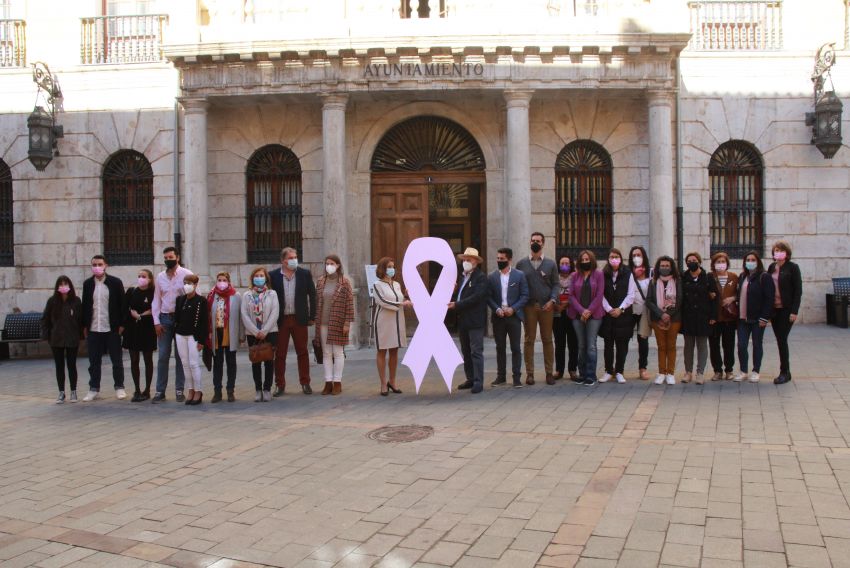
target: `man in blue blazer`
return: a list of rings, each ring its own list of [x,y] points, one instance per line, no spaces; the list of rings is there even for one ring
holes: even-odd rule
[[[498,269],[489,274],[488,279],[489,291],[488,304],[491,309],[493,329],[497,352],[497,376],[491,385],[496,386],[506,384],[506,336],[510,338],[513,386],[517,388],[522,388],[521,375],[522,356],[520,340],[524,318],[524,309],[529,297],[528,285],[524,272],[511,268],[512,248],[500,248],[497,252],[497,263]]]
[[[487,278],[480,268],[483,261],[476,249],[469,247],[458,258],[463,261],[463,271],[458,277],[458,284],[453,296],[454,300],[447,307],[456,311],[466,381],[458,386],[459,390],[470,389],[473,394],[480,393],[483,389],[484,364],[483,359],[483,342],[486,326],[488,287]]]

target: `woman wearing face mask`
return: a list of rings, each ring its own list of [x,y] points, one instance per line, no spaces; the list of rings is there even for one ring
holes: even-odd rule
[[[648,355],[649,345],[648,338],[651,333],[651,328],[649,324],[649,315],[644,319],[645,304],[649,288],[650,278],[647,253],[642,246],[633,246],[629,253],[631,273],[635,283],[634,303],[632,304],[633,320],[637,333],[639,368],[639,379],[644,380],[649,380],[648,367]]]
[[[557,380],[563,378],[565,370],[568,370],[571,380],[577,381],[578,355],[577,337],[571,320],[568,315],[568,311],[571,288],[572,259],[568,256],[561,256],[559,263],[559,304],[554,315],[553,330],[555,349],[556,371],[553,377]]]
[[[317,313],[320,325],[317,329],[321,337],[325,383],[322,395],[339,395],[342,391],[341,382],[344,365],[344,347],[349,341],[350,324],[354,321],[353,290],[348,280],[344,277],[341,259],[336,255],[328,255],[325,259],[325,274],[319,278],[317,285]]]
[[[240,310],[241,298],[232,284],[229,272],[221,272],[217,274],[215,287],[209,292],[207,299],[210,332],[207,343],[213,353],[213,377],[214,393],[211,403],[219,403],[222,399],[222,381],[225,362],[227,367],[227,382],[226,386],[228,402],[235,402],[235,382],[237,370],[236,361],[236,354],[242,332]]]
[[[716,288],[702,268],[702,256],[696,252],[689,252],[686,257],[687,272],[682,276],[682,323],[681,332],[684,336],[684,360],[686,373],[681,382],[687,383],[693,380],[700,385],[704,383],[704,373],[708,355],[708,338],[716,321],[717,307],[717,293]],[[695,377],[693,362],[695,345],[697,352],[697,364]]]
[[[125,303],[127,312],[124,324],[123,347],[129,351],[131,366],[131,374],[136,388],[131,402],[142,402],[150,399],[150,389],[154,372],[153,353],[158,345],[152,315],[152,304],[155,293],[155,286],[152,272],[146,269],[141,269],[137,275],[137,287],[131,287],[126,293]],[[144,359],[145,371],[145,389],[140,388],[140,356]]]
[[[791,261],[792,251],[789,243],[780,240],[774,243],[772,250],[774,262],[770,265],[768,272],[773,279],[775,290],[774,306],[775,310],[771,325],[777,342],[780,360],[780,373],[774,380],[774,384],[783,384],[791,380],[788,339],[792,327],[797,318],[802,296],[802,284],[801,273],[798,265]]]
[[[67,365],[71,391],[70,396],[70,402],[77,402],[76,388],[78,375],[76,365],[76,361],[82,329],[82,317],[81,300],[76,296],[72,282],[67,276],[62,275],[58,277],[55,283],[53,295],[47,301],[41,321],[42,333],[46,338],[54,355],[56,377],[59,393],[56,403],[61,404],[66,400],[65,389],[65,369]]]
[[[739,280],[738,299],[739,309],[738,332],[738,357],[741,372],[732,380],[739,382],[746,380],[756,383],[760,378],[759,374],[763,353],[763,338],[764,330],[773,315],[775,296],[775,289],[772,277],[764,271],[763,263],[757,252],[751,251],[744,258],[744,269]],[[753,352],[753,362],[752,373],[748,375],[747,371],[749,359],[748,347],[750,335],[752,336]]]
[[[712,271],[710,275],[717,295],[718,306],[712,333],[709,338],[710,357],[714,373],[712,381],[732,380],[735,361],[735,340],[738,322],[738,307],[737,302],[738,276],[729,270],[729,256],[724,252],[716,252],[711,259],[711,265]]]
[[[636,286],[629,269],[622,264],[622,253],[613,247],[609,252],[607,265],[603,268],[604,282],[604,294],[602,304],[605,314],[600,331],[604,344],[604,354],[605,372],[598,382],[605,383],[613,377],[621,384],[626,382],[623,372],[628,351],[628,345],[634,329],[634,320],[632,314]]]
[[[579,255],[578,270],[573,274],[572,278],[570,303],[567,316],[572,319],[577,338],[578,350],[578,369],[582,380],[577,383],[585,386],[592,386],[596,384],[597,348],[597,338],[604,314],[603,302],[605,285],[603,275],[596,265],[596,258],[592,251],[584,250]]]
[[[654,270],[653,277],[650,283],[645,308],[649,309],[652,329],[655,335],[657,344],[659,373],[654,381],[656,385],[664,384],[675,385],[676,343],[677,336],[681,326],[682,286],[677,267],[670,256],[662,256],[657,259]]]
[[[203,396],[202,379],[202,357],[201,352],[208,339],[208,327],[209,321],[207,309],[207,301],[197,293],[198,275],[186,275],[184,279],[184,295],[177,298],[175,308],[175,340],[182,362],[185,376],[190,386],[186,394],[185,405],[198,405],[202,403]]]
[[[252,271],[250,276],[251,288],[244,293],[241,305],[241,316],[249,347],[264,342],[270,343],[273,347],[277,345],[278,331],[278,320],[280,307],[277,293],[269,287],[270,280],[267,270],[262,267],[257,267]],[[252,363],[252,373],[255,386],[255,402],[268,402],[272,400],[271,387],[274,377],[274,359],[268,361]]]
[[[397,272],[394,261],[391,257],[383,257],[377,262],[376,273],[378,280],[373,287],[373,299],[375,305],[372,316],[372,321],[377,351],[377,365],[380,381],[380,396],[387,396],[390,390],[394,393],[402,393],[396,386],[396,373],[398,362],[398,348],[406,346],[406,326],[404,314],[404,309],[413,306],[409,300],[405,300],[400,284],[393,280]],[[389,355],[389,380],[387,380],[387,355]]]

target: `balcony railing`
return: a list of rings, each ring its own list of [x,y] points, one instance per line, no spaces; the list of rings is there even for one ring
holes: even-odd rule
[[[0,68],[13,67],[26,67],[26,25],[24,20],[15,20],[5,19],[0,21]]]
[[[150,15],[110,16],[83,18],[81,22],[81,63],[86,64],[114,64],[158,62],[163,60],[162,49],[163,30],[167,20],[167,15],[159,14]]]
[[[701,51],[732,51],[777,50],[782,48],[782,0],[698,0],[689,2],[692,38],[691,45],[693,49]]]

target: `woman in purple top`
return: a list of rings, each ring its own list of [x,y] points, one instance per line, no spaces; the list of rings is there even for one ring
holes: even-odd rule
[[[572,278],[572,292],[567,314],[571,320],[577,336],[579,359],[578,369],[582,380],[578,383],[585,386],[592,386],[596,384],[597,346],[597,337],[604,314],[604,309],[602,303],[604,292],[604,280],[602,272],[597,268],[596,259],[594,253],[588,250],[583,250],[578,257],[577,269]]]

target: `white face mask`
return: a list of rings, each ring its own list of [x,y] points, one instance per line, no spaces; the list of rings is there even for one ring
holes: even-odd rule
[[[727,270],[727,264],[725,263],[716,263],[715,266],[715,270],[718,271],[722,272]]]
[[[464,272],[470,272],[474,267],[474,265],[469,261],[464,261],[462,265],[463,265]]]
[[[635,256],[633,257],[632,258],[632,262],[633,266],[637,267],[641,267],[643,264],[643,258],[639,256]]]
[[[338,267],[334,264],[326,264],[326,271],[328,275],[334,275],[337,271]]]
[[[291,270],[296,270],[298,266],[298,260],[296,259],[291,259],[287,260],[286,266]]]
[[[195,289],[195,285],[193,284],[184,284],[183,288],[185,293],[188,294],[192,293]]]

